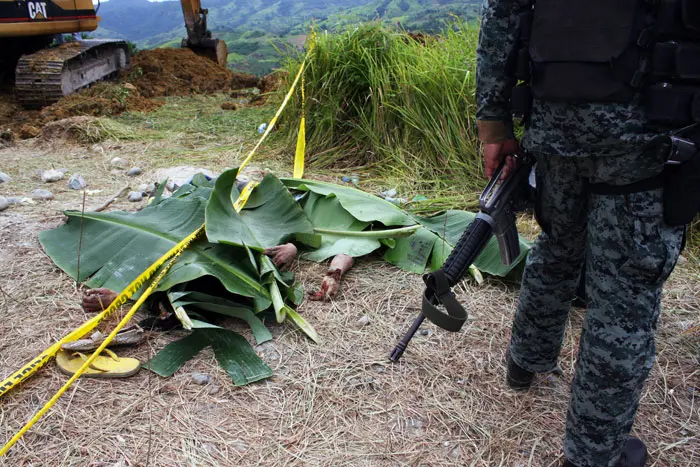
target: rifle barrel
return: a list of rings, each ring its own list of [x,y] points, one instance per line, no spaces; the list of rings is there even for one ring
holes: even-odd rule
[[[424,313],[420,313],[411,326],[397,345],[390,355],[389,359],[393,362],[398,362],[408,345],[410,341],[418,330],[422,324],[425,319]]]

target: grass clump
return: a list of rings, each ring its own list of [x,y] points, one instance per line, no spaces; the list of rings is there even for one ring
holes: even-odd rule
[[[372,168],[379,177],[395,182],[400,187],[434,193],[442,189],[458,190],[473,197],[482,188],[481,163],[473,118],[474,114],[475,56],[478,29],[456,19],[438,36],[418,36],[390,29],[377,23],[364,24],[336,34],[320,34],[316,39],[306,70],[307,140],[307,156],[317,168]],[[300,92],[298,98],[292,100],[286,113],[285,131],[291,145],[295,143],[301,109]],[[285,80],[279,92],[286,93],[301,64],[304,55],[291,55],[287,59]]]

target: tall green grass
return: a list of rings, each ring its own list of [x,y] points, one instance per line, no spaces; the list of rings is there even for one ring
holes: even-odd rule
[[[318,34],[305,72],[307,116],[307,157],[317,168],[371,168],[378,176],[415,191],[456,190],[474,195],[482,188],[481,167],[474,123],[475,52],[478,32],[476,27],[455,19],[439,36],[415,38],[402,31],[392,30],[377,23],[364,24],[335,34]],[[291,145],[295,143],[301,111],[301,100],[299,95],[290,102],[283,127]],[[304,56],[296,54],[287,57],[286,67],[287,74],[280,92],[286,94]]]

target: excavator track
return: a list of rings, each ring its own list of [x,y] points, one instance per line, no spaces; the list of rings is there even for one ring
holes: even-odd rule
[[[17,64],[15,80],[15,94],[20,103],[26,108],[40,108],[54,103],[63,97],[97,82],[118,74],[120,70],[128,66],[129,56],[126,42],[110,40],[83,40],[41,50],[33,54],[22,56]]]

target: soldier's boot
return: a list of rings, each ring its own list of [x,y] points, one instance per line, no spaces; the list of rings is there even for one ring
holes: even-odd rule
[[[647,458],[647,451],[646,447],[642,441],[631,436],[626,443],[625,449],[615,467],[642,467],[645,465]],[[576,465],[567,460],[566,460],[562,467],[576,467]]]
[[[527,391],[530,387],[535,375],[536,374],[518,366],[509,355],[507,362],[507,373],[506,378],[507,384],[512,390],[519,391]]]

